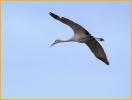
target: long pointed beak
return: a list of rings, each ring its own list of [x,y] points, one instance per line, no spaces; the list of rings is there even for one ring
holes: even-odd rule
[[[55,45],[57,43],[53,42],[55,43],[51,44],[51,46]]]

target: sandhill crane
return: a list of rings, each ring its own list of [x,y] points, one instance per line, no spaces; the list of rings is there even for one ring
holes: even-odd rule
[[[58,43],[68,42],[72,42],[85,43],[90,49],[98,59],[102,61],[106,64],[109,65],[109,63],[107,59],[106,55],[102,47],[98,41],[104,41],[104,39],[102,38],[96,38],[90,34],[87,30],[80,25],[76,23],[71,20],[70,20],[67,18],[61,17],[51,12],[49,13],[54,19],[58,20],[63,23],[69,26],[73,29],[74,33],[73,37],[67,40],[61,40],[59,39],[55,40],[55,42],[50,46],[52,46]]]

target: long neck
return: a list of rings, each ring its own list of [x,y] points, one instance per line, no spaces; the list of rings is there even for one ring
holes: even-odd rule
[[[60,40],[60,42],[71,42],[75,40],[72,38],[71,38],[67,40]]]

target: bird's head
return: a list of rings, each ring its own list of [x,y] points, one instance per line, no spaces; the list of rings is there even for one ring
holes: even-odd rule
[[[59,39],[56,39],[54,43],[51,44],[51,46],[52,46],[58,43],[63,42]]]

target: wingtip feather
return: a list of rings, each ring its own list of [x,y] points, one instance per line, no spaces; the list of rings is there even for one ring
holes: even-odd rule
[[[105,64],[110,65],[110,63],[109,62],[105,62]]]
[[[59,19],[59,16],[51,12],[49,12],[49,16],[50,14],[53,18],[58,19]]]
[[[106,65],[109,65],[110,64],[107,59],[105,55],[105,57],[98,57],[96,56],[99,60],[103,61]]]

